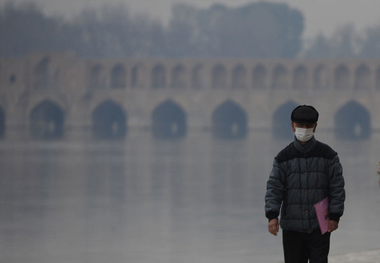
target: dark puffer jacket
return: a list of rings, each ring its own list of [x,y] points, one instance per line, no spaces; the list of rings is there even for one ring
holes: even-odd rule
[[[301,144],[299,141],[295,140],[285,148],[275,157],[272,170],[267,185],[267,190],[265,198],[265,207],[266,217],[270,220],[278,217],[281,209],[281,213],[280,224],[282,229],[304,232],[309,232],[319,228],[314,205],[325,197],[329,196],[329,210],[330,220],[338,221],[343,214],[345,197],[344,180],[342,173],[342,168],[337,153],[327,145],[317,141],[314,137],[305,144]]]

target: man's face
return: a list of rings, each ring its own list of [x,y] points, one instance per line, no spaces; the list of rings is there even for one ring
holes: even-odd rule
[[[317,125],[317,123],[309,124],[311,123],[301,123],[291,122],[293,132],[297,131],[296,130],[295,128],[297,127],[298,128],[302,128],[307,129],[314,128],[313,131],[314,132],[315,132]]]

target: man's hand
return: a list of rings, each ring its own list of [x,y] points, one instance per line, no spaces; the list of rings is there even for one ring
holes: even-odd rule
[[[273,219],[269,221],[268,225],[268,229],[270,233],[276,236],[279,231],[279,223],[277,218],[275,219]]]
[[[329,220],[328,228],[328,232],[330,232],[330,233],[336,230],[337,228],[338,230],[338,222],[337,222],[333,220]]]

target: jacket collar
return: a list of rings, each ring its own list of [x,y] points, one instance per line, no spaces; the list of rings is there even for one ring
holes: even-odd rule
[[[294,144],[297,150],[298,150],[304,153],[310,152],[314,147],[316,144],[316,140],[314,135],[309,141],[304,144],[303,144],[294,137]]]

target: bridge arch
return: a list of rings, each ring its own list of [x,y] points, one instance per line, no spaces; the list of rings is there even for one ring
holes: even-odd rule
[[[96,107],[92,113],[92,133],[95,138],[104,139],[119,139],[125,137],[127,130],[127,116],[122,107],[117,104],[111,100],[107,100]]]
[[[185,112],[180,105],[175,102],[171,100],[167,100],[155,108],[152,114],[152,133],[154,138],[167,139],[177,139],[185,137],[187,132],[187,116]]]
[[[246,111],[239,105],[232,101],[228,100],[217,107],[214,111],[212,115],[212,133],[214,137],[224,139],[241,139],[246,137],[248,133],[248,120]]]
[[[299,105],[292,101],[288,101],[277,109],[274,113],[273,118],[272,132],[274,138],[287,139],[291,139],[294,135],[291,128],[291,112]]]
[[[346,89],[346,91],[349,87],[349,72],[348,67],[342,64],[336,68],[334,74],[335,82],[334,82],[336,90],[337,89],[342,90]]]
[[[366,90],[370,88],[370,70],[366,65],[362,64],[356,69],[355,76],[355,89],[360,90]]]
[[[326,67],[323,65],[319,65],[314,71],[313,81],[314,83],[314,88],[318,90],[327,89],[329,85],[328,80],[328,75]]]
[[[126,70],[124,66],[125,65],[119,64],[115,66],[114,66],[111,72],[111,88],[117,89],[122,88],[126,88],[127,78]]]
[[[171,87],[174,88],[182,88],[186,87],[186,69],[182,64],[178,64],[180,65],[177,65],[173,68],[172,73]]]
[[[58,139],[63,137],[64,133],[64,129],[65,113],[58,104],[49,100],[44,100],[37,105],[31,110],[30,117],[30,130],[32,138],[39,139]]]
[[[225,66],[221,65],[223,64],[217,64],[212,70],[212,88],[221,89],[222,89],[226,88],[227,80],[227,72]]]
[[[282,65],[280,64],[275,67],[273,73],[273,89],[283,89],[287,88],[287,72],[286,68]]]
[[[252,85],[254,89],[264,89],[268,86],[266,84],[267,72],[266,68],[262,65],[261,64],[257,66],[256,66],[253,71],[253,81]]]
[[[308,72],[305,66],[301,65],[294,70],[293,83],[293,88],[297,90],[307,90],[308,88]]]
[[[51,74],[51,61],[49,57],[45,57],[35,66],[34,71],[34,88],[39,89],[44,89],[48,88],[50,84]]]
[[[232,87],[233,89],[237,89],[246,88],[247,82],[247,71],[245,67],[243,65],[239,64],[233,69],[232,76]]]
[[[6,117],[5,110],[0,105],[0,138],[3,138],[5,136],[6,128]]]
[[[371,119],[369,111],[362,105],[355,101],[350,101],[338,110],[335,116],[335,135],[337,138],[358,140],[359,139],[366,139],[370,138],[371,134]]]
[[[166,72],[165,67],[161,64],[157,64],[152,70],[152,88],[154,89],[165,88],[166,86]]]

